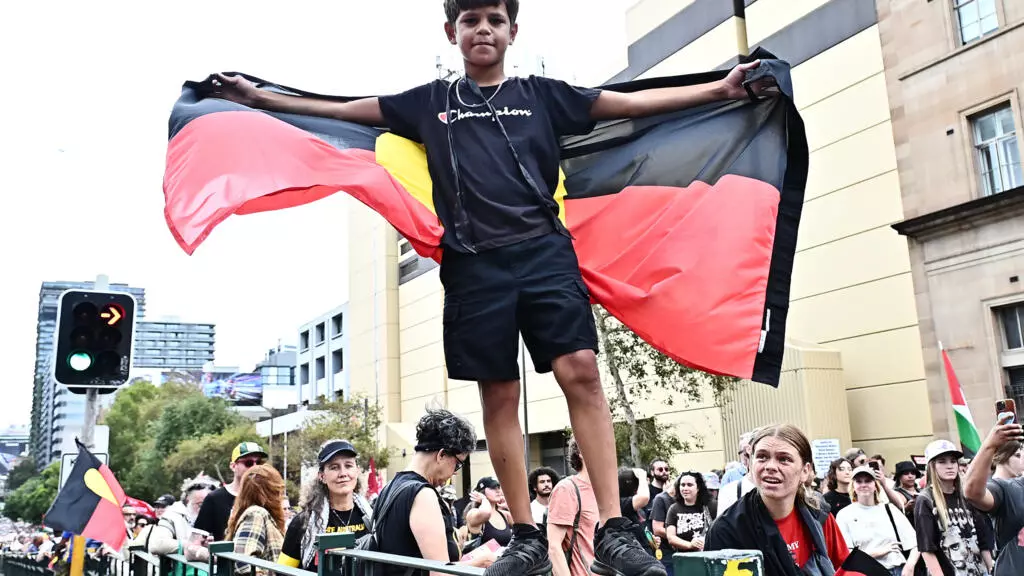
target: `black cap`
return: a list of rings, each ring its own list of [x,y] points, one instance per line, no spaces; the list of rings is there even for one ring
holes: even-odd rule
[[[353,457],[359,456],[356,450],[348,441],[335,441],[324,445],[319,454],[318,459],[320,466],[324,466],[336,456],[340,454],[344,454]]]
[[[478,482],[474,490],[478,492],[482,492],[488,488],[492,489],[496,489],[500,488],[500,483],[493,477],[482,477]]]
[[[897,478],[907,473],[912,472],[919,478],[921,477],[921,473],[915,464],[910,461],[901,461],[895,465],[895,477]]]
[[[153,508],[166,508],[174,504],[176,500],[173,496],[169,494],[165,494],[156,499],[153,504]]]

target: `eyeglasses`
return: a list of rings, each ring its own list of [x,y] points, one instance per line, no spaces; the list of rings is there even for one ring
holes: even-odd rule
[[[454,469],[453,474],[459,472],[461,468],[465,465],[467,459],[461,459],[456,455],[452,453],[445,451],[446,453],[454,459],[456,463]]]
[[[247,459],[240,459],[236,461],[236,463],[246,467],[253,467],[253,466],[265,464],[266,460],[253,458],[254,459],[245,458]]]

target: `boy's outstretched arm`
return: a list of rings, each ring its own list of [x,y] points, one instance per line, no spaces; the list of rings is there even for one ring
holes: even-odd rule
[[[736,66],[725,78],[719,81],[697,85],[651,89],[628,93],[615,92],[606,90],[602,91],[592,106],[591,117],[595,120],[608,120],[624,118],[638,118],[676,111],[709,103],[714,101],[744,98],[748,96],[746,89],[743,85],[746,73],[760,65],[760,60]],[[768,83],[757,83],[751,87],[757,95],[767,87]]]
[[[211,96],[228,100],[254,108],[272,111],[331,118],[377,127],[386,126],[385,121],[377,98],[367,98],[345,102],[338,102],[307,97],[297,97],[259,89],[251,82],[240,76],[228,76],[218,73],[214,81],[215,89]]]

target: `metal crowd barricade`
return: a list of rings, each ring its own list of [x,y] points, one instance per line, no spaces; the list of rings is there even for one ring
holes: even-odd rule
[[[53,573],[46,564],[36,562],[34,558],[30,558],[23,554],[10,553],[0,554],[0,572],[5,576],[52,576]]]

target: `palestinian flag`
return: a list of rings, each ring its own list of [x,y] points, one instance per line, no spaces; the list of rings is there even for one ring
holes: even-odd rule
[[[959,436],[964,455],[968,458],[973,458],[981,448],[981,438],[975,425],[969,408],[967,404],[960,384],[953,368],[948,352],[939,343],[944,367],[950,392],[952,405],[955,416]]]
[[[66,531],[105,543],[115,550],[120,550],[128,536],[121,510],[127,497],[109,468],[94,456],[76,439],[79,452],[69,477],[45,517],[45,524],[57,530]]]
[[[868,554],[860,549],[853,549],[847,557],[842,566],[836,572],[835,576],[891,576],[889,571],[880,563]]]
[[[782,362],[791,275],[808,166],[808,151],[803,124],[793,103],[789,65],[760,50],[751,56],[763,60],[747,82],[773,76],[779,86],[779,96],[760,100],[726,101],[650,118],[600,123],[591,134],[562,140],[560,185],[555,192],[562,220],[573,235],[582,273],[593,299],[649,343],[675,360],[698,369],[777,385]],[[202,82],[187,82],[172,112],[164,187],[166,221],[183,250],[191,254],[221,221],[231,215],[276,210],[311,202],[342,190],[375,210],[408,239],[419,255],[441,260],[440,241],[444,231],[434,211],[434,194],[422,147],[380,129],[330,119],[257,111],[228,101],[204,97],[212,91],[212,77]],[[608,85],[604,89],[628,92],[660,87],[694,85],[724,78],[726,71]],[[305,97],[325,97],[248,77],[263,88]]]

